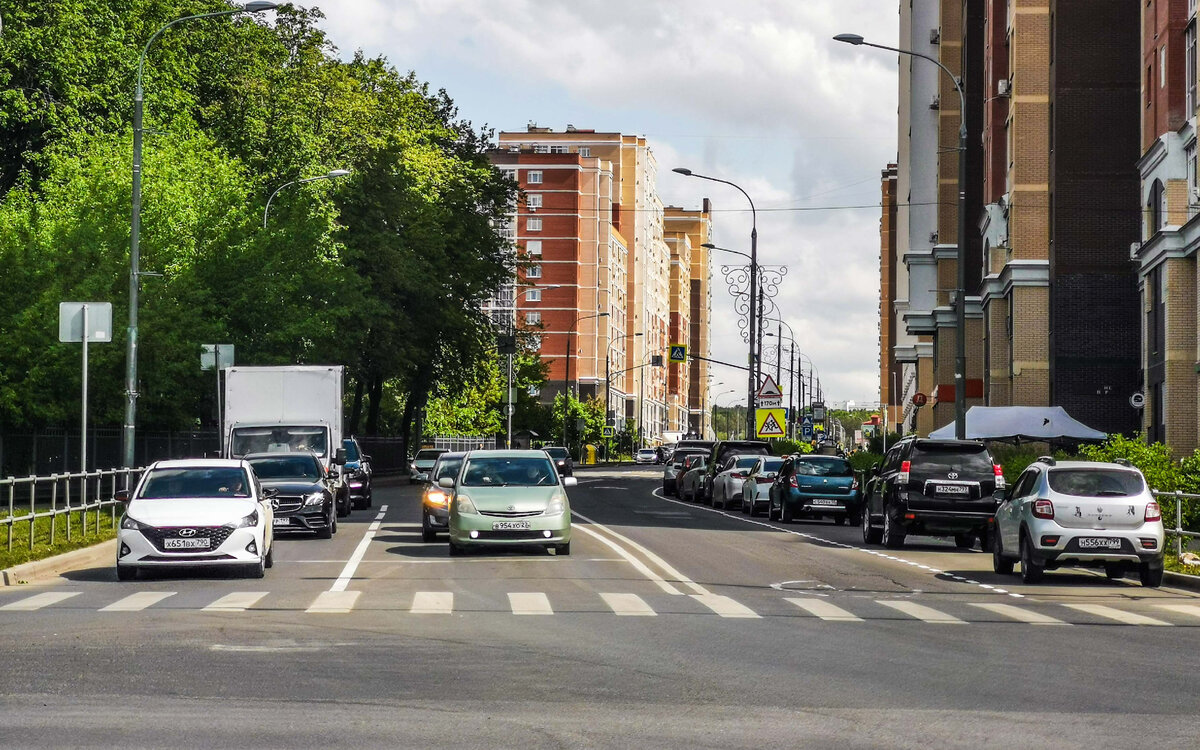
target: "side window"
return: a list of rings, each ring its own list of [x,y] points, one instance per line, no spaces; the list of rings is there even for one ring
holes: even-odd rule
[[[1028,496],[1032,491],[1037,479],[1038,473],[1036,469],[1027,469],[1018,479],[1013,491],[1012,496],[1015,500],[1021,498]]]
[[[883,472],[891,472],[899,469],[900,462],[899,458],[900,454],[899,447],[896,447],[889,451],[886,457],[882,468]]]

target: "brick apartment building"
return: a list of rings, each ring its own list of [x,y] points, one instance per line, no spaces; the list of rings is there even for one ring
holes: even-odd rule
[[[891,430],[902,421],[901,391],[899,386],[902,372],[896,356],[897,321],[894,305],[885,301],[894,300],[897,280],[896,266],[897,168],[896,164],[890,164],[881,174],[881,198],[883,210],[880,226],[881,249],[880,256],[880,276],[881,302],[879,307],[880,408],[887,410],[887,424]]]
[[[568,331],[572,349],[569,388],[583,398],[594,396],[606,400],[615,420],[634,419],[649,440],[658,440],[668,430],[687,431],[691,389],[699,388],[685,372],[672,379],[668,367],[652,365],[655,356],[666,357],[674,320],[677,329],[707,328],[707,317],[694,317],[685,294],[672,298],[672,254],[665,237],[665,211],[655,189],[657,165],[645,138],[573,128],[560,131],[530,125],[524,132],[502,132],[492,162],[516,179],[523,193],[506,231],[516,244],[521,262],[515,282],[492,302],[492,310],[500,316],[515,315],[519,324],[539,330],[540,353],[549,366],[549,377],[540,397],[548,404],[568,386],[566,367]],[[690,267],[695,253],[685,247],[680,261]],[[708,213],[704,210],[703,224],[707,234]]]
[[[665,239],[671,250],[671,321],[670,344],[688,344],[688,351],[706,358],[710,356],[711,308],[711,287],[710,252],[701,246],[711,241],[711,202],[705,198],[701,210],[691,210],[670,206],[665,211]],[[711,427],[706,414],[712,409],[708,393],[710,386],[710,363],[702,359],[690,359],[688,363],[669,365],[669,392],[680,395],[678,418],[672,421],[672,429],[695,435],[707,435]]]
[[[1136,214],[1126,210],[1136,191],[1137,112],[1138,6],[1123,0],[903,0],[901,7],[902,46],[934,55],[954,72],[962,71],[969,138],[967,185],[967,404],[1058,405],[1089,426],[1111,432],[1132,432],[1138,418],[1126,400],[1137,387],[1139,343],[1135,270],[1128,261],[1128,243],[1137,239]],[[947,77],[927,62],[901,56],[901,142],[897,184],[900,203],[896,260],[906,265],[907,295],[898,288],[890,301],[909,338],[897,332],[897,360],[915,361],[916,390],[933,394],[932,420],[908,411],[905,424],[923,433],[953,421],[954,290],[957,246],[939,241],[927,252],[912,228],[929,226],[929,216],[918,215],[919,191],[929,192],[928,160],[937,161],[936,239],[956,237],[958,99]],[[923,108],[938,104],[937,145],[931,151]],[[937,100],[925,100],[933,75],[938,76]],[[926,365],[922,348],[928,339],[933,362]]]

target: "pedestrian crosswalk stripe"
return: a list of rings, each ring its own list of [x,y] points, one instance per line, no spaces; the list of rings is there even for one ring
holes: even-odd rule
[[[614,613],[621,616],[656,616],[657,614],[643,599],[635,594],[623,593],[600,593],[601,597]]]
[[[309,613],[336,614],[342,614],[351,612],[361,593],[360,591],[322,591],[305,611]]]
[[[991,603],[971,603],[971,606],[990,611],[1003,616],[1022,622],[1032,624],[1067,625],[1064,621],[1050,616],[1020,607],[1005,604]]]
[[[1168,622],[1102,605],[1092,604],[1072,604],[1064,605],[1070,608],[1126,624],[1139,625],[1171,626]]]
[[[420,591],[415,593],[410,610],[412,614],[451,614],[453,610],[454,594],[450,592],[434,592]]]
[[[1158,608],[1181,614],[1190,615],[1196,617],[1200,617],[1200,606],[1184,604],[1157,604]]]
[[[34,611],[66,600],[77,595],[82,592],[45,592],[0,606],[0,610],[9,611]]]
[[[269,592],[233,592],[222,597],[202,608],[202,611],[240,612],[252,607]]]
[[[548,597],[543,593],[507,593],[513,615],[552,615],[553,613]]]
[[[691,597],[722,617],[735,618],[759,618],[760,616],[752,610],[729,597],[710,593],[708,594],[692,594]]]
[[[814,599],[786,598],[787,601],[823,620],[850,622],[863,622],[862,618],[856,616],[848,611],[829,602]]]
[[[125,597],[99,610],[103,612],[128,611],[141,611],[163,600],[175,595],[175,592],[138,592]]]
[[[876,602],[928,623],[945,624],[967,624],[965,621],[935,609],[909,601],[899,600],[878,600]]]

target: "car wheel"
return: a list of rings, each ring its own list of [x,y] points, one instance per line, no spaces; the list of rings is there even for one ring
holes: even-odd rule
[[[1003,555],[1002,543],[1000,535],[997,530],[992,536],[993,569],[995,573],[1007,575],[1013,573],[1014,561],[1008,558]]]
[[[264,559],[264,568],[272,568],[274,564],[273,555],[274,547],[273,540],[272,543],[268,548],[267,553]]]
[[[452,541],[449,542],[448,552],[449,556],[454,557],[460,556],[464,554],[464,550]]]
[[[665,480],[662,485],[662,492],[664,496],[668,496],[671,494],[670,492],[668,483]]]
[[[245,568],[245,576],[251,578],[260,579],[265,576],[265,558],[261,557],[258,562],[249,564]]]
[[[882,534],[882,542],[885,547],[891,549],[899,549],[903,547],[906,535],[896,522],[892,518],[891,512],[885,508],[884,513],[884,520]]]
[[[786,502],[781,502],[779,512],[779,521],[782,523],[793,523],[793,512]]]
[[[1156,567],[1152,567],[1151,563],[1142,563],[1139,569],[1139,575],[1142,585],[1146,587],[1157,587],[1161,586],[1164,575],[1164,568],[1160,566]]]
[[[139,571],[134,566],[116,564],[116,573],[118,581],[129,581],[136,580]]]
[[[848,525],[857,526],[861,524],[861,510],[855,510],[846,514],[845,518]]]
[[[955,534],[954,538],[956,547],[963,549],[970,549],[974,547],[975,537],[971,534],[965,533]]]
[[[1032,546],[1027,536],[1023,535],[1020,542],[1021,574],[1023,582],[1027,584],[1034,584],[1040,582],[1044,573],[1044,567],[1036,563],[1033,558]]]
[[[427,520],[423,520],[422,527],[422,541],[427,543],[436,541],[437,531],[431,527]]]
[[[865,544],[880,544],[882,537],[882,532],[874,527],[871,521],[871,517],[868,509],[864,508],[861,512],[861,524],[863,540]]]
[[[554,545],[555,556],[569,556],[571,553],[571,547],[570,542],[563,544]]]
[[[338,524],[336,516],[336,512],[330,515],[329,524],[332,534],[336,534],[338,530]]]

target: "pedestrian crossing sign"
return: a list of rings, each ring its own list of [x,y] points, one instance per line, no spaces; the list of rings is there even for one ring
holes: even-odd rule
[[[672,344],[669,349],[669,363],[687,363],[687,344]]]
[[[785,437],[786,410],[782,408],[756,409],[756,435],[760,438],[780,438]]]
[[[604,426],[602,429],[602,436],[606,438],[612,438],[615,434],[615,428],[611,426]]]

